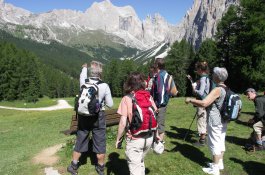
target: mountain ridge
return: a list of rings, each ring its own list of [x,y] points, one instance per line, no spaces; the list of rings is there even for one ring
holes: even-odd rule
[[[176,41],[184,39],[190,42],[196,48],[198,48],[201,42],[207,38],[213,37],[216,31],[217,24],[227,9],[232,4],[238,4],[238,0],[222,0],[218,1],[208,0],[195,0],[192,6],[187,12],[180,23],[176,25],[169,24],[160,14],[148,15],[142,22],[138,17],[134,9],[130,6],[118,7],[113,5],[110,0],[106,0],[99,2],[95,2],[83,12],[74,10],[64,9],[59,9],[39,14],[35,14],[23,9],[4,2],[4,0],[0,0],[0,5],[0,26],[4,26],[9,29],[15,27],[11,25],[29,26],[24,30],[25,37],[30,38],[39,42],[48,43],[52,40],[56,41],[71,47],[75,47],[75,45],[70,42],[79,35],[93,31],[100,30],[107,35],[111,35],[113,40],[113,45],[117,45],[117,43],[128,48],[134,48],[143,52],[159,45],[163,42],[166,44],[171,44]],[[87,39],[87,44],[90,45],[89,35],[83,37]],[[23,35],[23,27],[20,27],[21,33],[20,35]],[[28,28],[32,28],[33,33],[32,36]],[[34,33],[41,31],[39,36]],[[98,45],[97,42],[94,46]],[[132,54],[128,57],[131,58]]]

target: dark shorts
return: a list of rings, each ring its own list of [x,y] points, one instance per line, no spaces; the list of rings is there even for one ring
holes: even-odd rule
[[[158,128],[159,135],[160,134],[165,132],[165,123],[166,111],[167,107],[166,106],[164,107],[159,107],[159,112],[157,116]]]
[[[101,111],[98,116],[93,117],[93,116],[87,117],[89,116],[78,116],[78,128],[76,142],[75,146],[74,151],[82,153],[82,152],[86,152],[88,151],[89,141],[89,135],[91,131],[92,133],[93,148],[93,152],[94,152],[98,154],[105,154],[106,152],[106,128],[105,115],[103,111]]]

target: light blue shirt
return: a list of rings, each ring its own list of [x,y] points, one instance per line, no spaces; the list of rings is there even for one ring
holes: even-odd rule
[[[208,95],[210,90],[210,79],[208,77],[204,76],[203,75],[200,79],[200,83],[198,85],[195,90],[195,93],[202,99]]]

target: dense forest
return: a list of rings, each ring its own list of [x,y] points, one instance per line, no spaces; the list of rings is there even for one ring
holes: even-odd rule
[[[6,100],[10,101],[18,99],[22,100],[26,100],[28,102],[36,102],[40,96],[41,97],[45,95],[53,98],[55,97],[59,97],[74,96],[78,88],[78,81],[70,76],[65,74],[61,71],[55,69],[48,65],[41,63],[38,57],[31,52],[25,50],[19,49],[14,45],[6,42],[0,42],[0,100]]]
[[[0,30],[0,37],[1,41],[6,41],[13,44],[20,49],[24,49],[29,51],[33,53],[38,57],[41,62],[54,68],[60,70],[65,73],[69,75],[74,77],[78,77],[79,75],[79,71],[80,65],[81,65],[85,62],[89,62],[93,59],[87,54],[76,49],[69,47],[66,46],[60,43],[53,41],[52,40],[50,44],[39,43],[35,41],[28,39],[23,39],[15,37],[8,33],[4,31]],[[101,57],[97,58],[96,57],[97,61],[102,61]]]
[[[240,6],[231,6],[218,25],[216,34],[214,38],[205,40],[196,51],[186,40],[177,41],[171,45],[171,49],[165,59],[168,72],[172,74],[181,96],[191,95],[189,83],[185,76],[189,74],[195,77],[194,70],[194,66],[197,61],[207,61],[211,69],[216,66],[226,67],[229,74],[226,84],[233,90],[237,92],[242,92],[248,87],[256,88],[257,90],[264,91],[265,85],[265,78],[264,74],[265,70],[265,0],[241,0]],[[93,59],[85,54],[69,47],[63,46],[56,42],[46,45],[14,38],[2,32],[0,36],[2,40],[9,41],[0,43],[0,100],[8,100],[23,99],[27,101],[35,101],[44,95],[52,98],[74,96],[78,91],[78,78],[81,66],[85,62],[89,62]],[[109,63],[104,65],[103,74],[103,81],[107,82],[110,86],[113,96],[119,97],[123,95],[123,85],[129,73],[133,71],[139,71],[148,76],[148,70],[154,59],[150,60],[147,64],[143,65],[131,60],[120,60],[113,58]]]

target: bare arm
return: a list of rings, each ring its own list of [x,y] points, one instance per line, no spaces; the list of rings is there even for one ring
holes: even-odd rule
[[[186,98],[185,102],[188,103],[186,104],[191,103],[195,105],[195,106],[202,107],[207,107],[213,103],[216,99],[220,97],[221,91],[222,90],[218,87],[216,88],[215,88],[211,91],[209,95],[207,95],[205,99],[201,100],[199,100],[192,98],[188,98],[190,97]]]
[[[110,109],[113,105],[113,101],[111,93],[109,86],[106,87],[105,101],[106,107],[107,105]]]
[[[118,143],[119,145],[120,139],[121,139],[124,132],[126,126],[127,118],[126,116],[121,116],[119,124],[117,136],[116,141],[116,145],[115,145],[117,149],[118,147]]]

